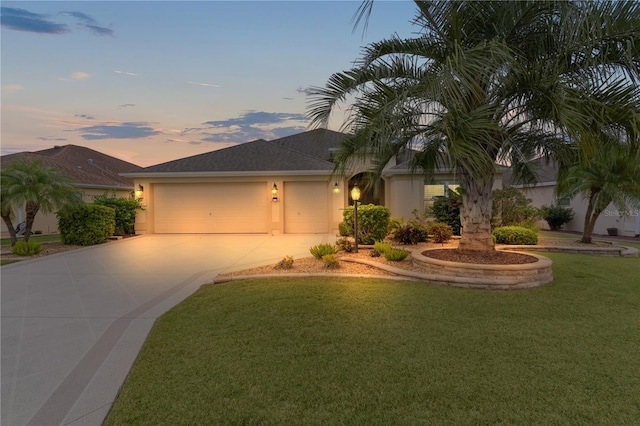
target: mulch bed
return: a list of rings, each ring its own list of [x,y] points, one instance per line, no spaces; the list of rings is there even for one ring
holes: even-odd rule
[[[474,253],[465,253],[450,249],[435,249],[433,250],[427,250],[421,253],[426,257],[446,261],[477,264],[494,264],[501,265],[534,263],[539,260],[535,257],[524,254],[496,251],[490,254]]]

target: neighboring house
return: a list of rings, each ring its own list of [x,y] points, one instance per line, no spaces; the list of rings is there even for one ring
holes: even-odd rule
[[[505,172],[503,183],[505,187],[509,186],[520,189],[526,197],[532,199],[531,206],[538,207],[556,205],[573,208],[574,216],[572,221],[564,225],[562,229],[569,231],[583,232],[587,207],[587,201],[579,194],[571,198],[558,198],[555,192],[557,180],[558,167],[555,163],[537,160],[536,166],[538,181],[534,186],[514,183],[510,172]],[[608,235],[607,228],[616,228],[618,235],[627,236],[640,236],[640,202],[636,206],[629,205],[626,212],[619,212],[615,206],[609,205],[596,221],[594,234]],[[543,229],[549,229],[548,224],[542,220],[536,224]]]
[[[40,160],[43,165],[57,169],[75,180],[75,185],[84,202],[93,202],[93,197],[97,195],[112,194],[119,197],[129,197],[133,190],[133,179],[121,176],[120,173],[138,170],[142,168],[136,165],[85,147],[70,145],[56,146],[50,149],[32,152],[21,152],[0,157],[2,168],[18,159],[25,159],[31,161]],[[56,214],[46,214],[39,212],[36,216],[33,231],[40,230],[45,234],[58,232]],[[24,220],[24,208],[19,208],[14,213],[14,222],[16,226]],[[9,234],[3,221],[1,230],[3,235]]]
[[[343,178],[332,177],[332,156],[346,135],[325,129],[319,129],[270,141],[258,140],[211,152],[160,164],[122,175],[134,179],[136,190],[141,189],[145,210],[138,213],[136,220],[136,233],[261,233],[274,234],[323,233],[336,232],[345,207],[352,203],[348,193],[356,182],[363,188],[363,177],[369,167],[364,163],[355,167]],[[394,158],[383,171],[379,192],[365,191],[360,202],[381,204],[390,208],[392,216],[410,219],[414,210],[423,213],[435,194],[444,193],[445,186],[457,184],[454,174],[444,172],[436,172],[432,185],[425,185],[424,176],[410,174],[408,162]],[[501,175],[495,184],[501,188]]]

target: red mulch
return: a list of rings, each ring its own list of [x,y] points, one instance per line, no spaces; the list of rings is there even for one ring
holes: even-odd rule
[[[536,257],[524,254],[496,251],[490,254],[460,252],[454,249],[437,249],[421,252],[424,256],[436,259],[447,261],[464,263],[483,264],[500,264],[504,265],[533,263],[538,261]]]

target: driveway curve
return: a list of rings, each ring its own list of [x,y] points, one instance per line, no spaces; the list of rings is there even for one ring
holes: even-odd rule
[[[287,255],[301,257],[309,255],[309,247],[320,243],[335,242],[335,236],[322,235],[146,235],[3,266],[0,270],[1,326],[1,425],[101,425],[156,318],[183,300],[218,274],[275,263]]]

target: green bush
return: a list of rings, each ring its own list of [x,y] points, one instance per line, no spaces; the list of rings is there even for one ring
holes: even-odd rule
[[[310,248],[310,253],[317,259],[322,259],[324,255],[331,254],[337,254],[339,250],[336,246],[328,244],[320,244]]]
[[[378,251],[380,253],[384,253],[392,250],[393,248],[390,243],[382,242],[378,242],[374,243],[374,250]]]
[[[353,236],[353,227],[349,228],[348,227],[345,223],[346,222],[341,222],[338,224],[339,232],[340,236],[345,237],[349,236]]]
[[[568,223],[572,220],[574,216],[574,211],[570,208],[566,208],[559,206],[543,206],[542,211],[544,220],[548,223],[551,230],[560,230],[564,224]]]
[[[321,257],[325,265],[328,269],[336,269],[340,267],[339,261],[336,256],[335,254],[327,254]]]
[[[358,206],[358,242],[364,244],[374,244],[374,242],[383,240],[387,236],[390,219],[390,211],[387,207],[370,204]],[[354,222],[353,224],[354,209],[352,205],[343,211],[343,221],[344,225],[341,229],[341,236],[343,230],[349,236],[353,236]]]
[[[500,244],[517,245],[533,245],[537,244],[538,238],[535,232],[527,228],[516,226],[508,226],[506,227],[501,227],[494,229],[493,234],[496,243]]]
[[[336,241],[336,245],[339,249],[348,253],[352,252],[354,249],[354,245],[350,240],[345,237]]]
[[[540,209],[530,206],[531,200],[525,197],[522,192],[515,188],[506,188],[492,191],[492,218],[491,222],[493,227],[510,226],[524,226],[528,228],[530,225],[525,226],[525,224],[531,224],[542,217]]]
[[[115,210],[115,227],[113,235],[130,235],[135,234],[135,219],[137,210],[141,210],[144,208],[140,202],[132,198],[123,198],[119,197],[102,195],[94,197],[94,204],[110,207]]]
[[[16,242],[16,243],[11,249],[12,253],[16,255],[23,256],[32,256],[37,254],[42,251],[42,247],[40,243],[32,240],[25,242],[21,240]]]
[[[434,242],[439,243],[443,243],[449,240],[453,236],[453,232],[451,226],[447,224],[443,223],[435,222],[429,226],[429,234]]]
[[[292,268],[293,267],[294,259],[292,256],[285,256],[283,259],[276,264],[275,269],[283,269],[287,270]]]
[[[461,226],[460,217],[460,206],[462,206],[462,198],[461,193],[447,189],[447,196],[436,197],[434,203],[432,210],[432,214],[436,218],[437,222],[444,223],[450,226],[454,235],[460,235]]]
[[[403,249],[392,249],[382,253],[385,259],[391,261],[401,261],[405,259],[409,254],[409,252]]]
[[[408,223],[403,225],[402,225],[396,229],[392,236],[394,240],[402,244],[415,244],[427,241],[428,236],[428,232],[426,228],[422,225],[418,223],[412,221]]]
[[[115,227],[115,211],[113,208],[94,204],[78,204],[80,205],[65,207],[57,212],[58,222],[58,227],[64,244],[87,246],[106,242],[109,236],[113,235]]]
[[[380,257],[381,255],[380,251],[376,250],[377,249],[372,249],[370,252],[370,257]]]

